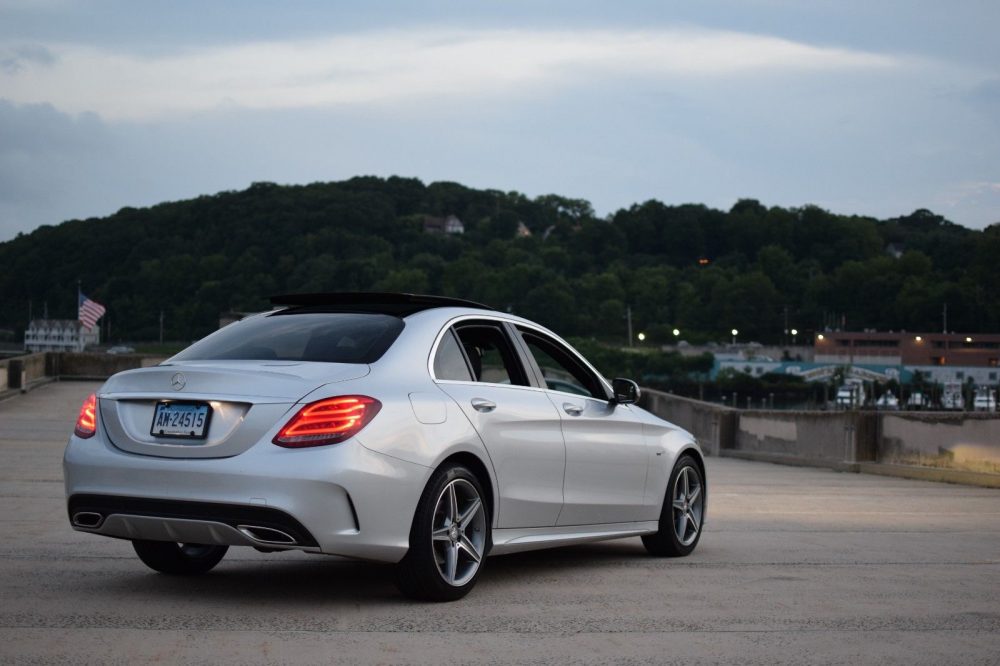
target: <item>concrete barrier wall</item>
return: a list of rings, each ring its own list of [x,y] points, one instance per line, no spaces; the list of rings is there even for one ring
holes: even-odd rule
[[[150,356],[139,354],[128,354],[112,355],[100,353],[89,353],[49,352],[47,356],[48,371],[49,375],[64,378],[106,378],[121,371],[156,365],[168,357]]]
[[[834,463],[855,462],[857,458],[856,450],[857,416],[855,412],[810,412],[749,411],[740,413],[733,449],[742,452],[752,452],[794,458],[801,458],[829,464]]]
[[[0,360],[0,395],[9,395],[28,390],[39,383],[59,379],[105,379],[116,373],[121,371],[157,365],[168,357],[137,354],[113,355],[98,353],[41,352]]]
[[[858,413],[854,412],[819,412],[760,410],[738,410],[656,391],[644,390],[642,406],[655,414],[692,432],[708,455],[724,455],[836,467],[858,460],[860,449],[862,458],[869,459],[869,446],[859,447]],[[871,431],[863,429],[861,433],[866,435]]]
[[[22,361],[25,380],[26,384],[41,380],[46,377],[46,353],[41,352],[18,357],[18,360]]]
[[[982,475],[1000,475],[1000,416],[994,414],[849,411],[801,411],[737,410],[646,389],[641,405],[659,416],[691,431],[708,454],[854,470],[873,465],[915,466]]]
[[[23,389],[25,386],[46,378],[46,353],[35,353],[10,358],[0,361],[0,392],[6,391],[10,389]]]
[[[681,427],[693,434],[707,455],[719,455],[724,443],[731,443],[737,420],[738,410],[653,390],[643,389],[640,406],[664,419]]]
[[[881,434],[878,460],[882,463],[915,465],[1000,474],[1000,419],[996,415],[969,413],[938,413],[918,414],[899,413],[881,415]]]

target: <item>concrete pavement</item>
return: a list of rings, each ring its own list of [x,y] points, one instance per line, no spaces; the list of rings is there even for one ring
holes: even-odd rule
[[[419,604],[401,600],[392,584],[390,567],[302,553],[266,554],[235,547],[211,574],[181,580],[152,573],[139,562],[128,543],[74,532],[66,522],[60,457],[81,400],[98,385],[66,382],[48,385],[0,404],[0,663],[497,663],[900,663],[1000,663],[1000,491],[725,459],[709,460],[709,523],[698,550],[686,560],[654,559],[646,556],[638,539],[491,558],[476,589],[464,600],[449,604]]]

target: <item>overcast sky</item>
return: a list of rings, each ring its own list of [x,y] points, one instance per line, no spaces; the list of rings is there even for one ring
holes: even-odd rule
[[[0,0],[0,242],[42,225],[244,187],[257,180],[299,184],[369,174],[456,181],[470,186],[589,199],[601,215],[652,198],[673,204],[696,201],[727,210],[738,198],[757,198],[767,205],[796,206],[813,203],[838,213],[892,217],[925,207],[973,229],[1000,221],[1000,6],[996,0],[820,0],[550,1],[272,2],[256,1]]]

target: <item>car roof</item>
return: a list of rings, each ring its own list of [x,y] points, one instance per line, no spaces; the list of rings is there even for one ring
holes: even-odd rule
[[[402,317],[433,308],[454,307],[461,307],[479,310],[496,311],[492,307],[472,301],[442,296],[391,292],[328,292],[324,293],[288,294],[270,297],[271,304],[278,306],[288,306],[287,312],[366,312],[386,314]]]

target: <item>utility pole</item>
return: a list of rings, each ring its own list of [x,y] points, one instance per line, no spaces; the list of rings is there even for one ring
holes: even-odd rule
[[[628,347],[632,348],[633,344],[633,331],[631,310],[630,306],[627,306],[627,310],[626,314],[627,322]]]
[[[163,343],[164,332],[164,312],[161,308],[159,319],[159,342],[162,346]]]

